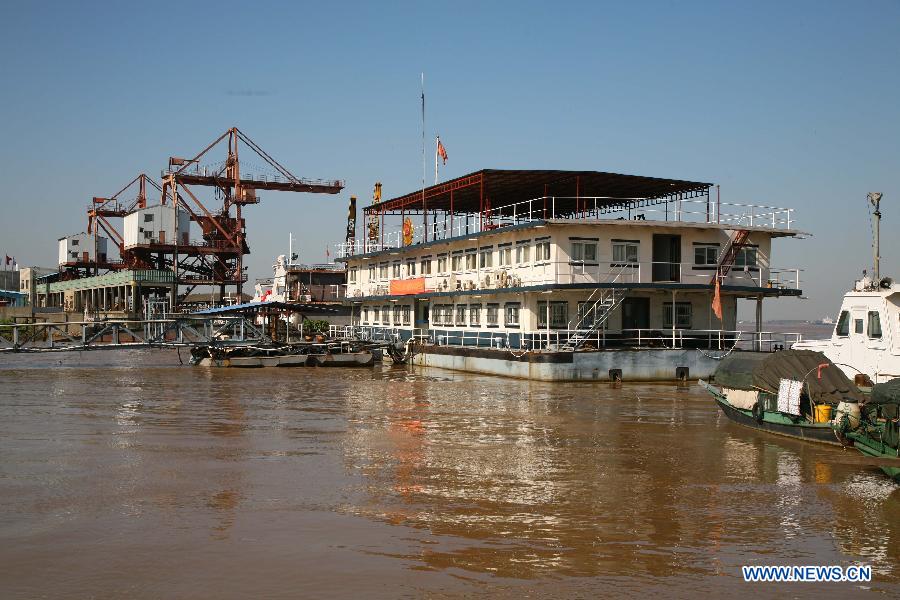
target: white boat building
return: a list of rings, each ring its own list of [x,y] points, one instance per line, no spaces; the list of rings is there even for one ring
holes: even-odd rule
[[[801,295],[799,269],[775,267],[772,239],[798,236],[792,209],[721,202],[713,184],[589,171],[483,170],[364,208],[363,237],[340,245],[338,255],[347,265],[346,301],[352,303],[352,326],[342,333],[367,339],[416,340],[410,345],[414,364],[546,380],[613,379],[636,380],[670,380],[711,376],[719,356],[736,345],[747,350],[771,351],[797,341],[797,337],[761,331],[763,299]],[[737,332],[737,301],[755,302],[757,330]],[[717,278],[722,319],[713,313]]]

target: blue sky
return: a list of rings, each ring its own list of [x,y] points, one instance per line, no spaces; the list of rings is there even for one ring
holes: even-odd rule
[[[868,191],[884,192],[883,272],[900,275],[900,244],[891,233],[900,221],[900,111],[900,2],[854,3],[456,3],[315,4],[285,3],[4,3],[0,59],[2,126],[0,168],[3,178],[0,253],[14,254],[22,264],[53,265],[58,237],[85,229],[85,208],[92,196],[112,194],[142,170],[156,177],[170,155],[193,155],[228,127],[235,124],[298,176],[346,179],[347,192],[339,197],[269,193],[247,211],[251,278],[268,276],[273,255],[285,252],[289,230],[300,240],[302,260],[322,261],[326,245],[342,237],[348,195],[368,201],[374,181],[383,181],[386,198],[414,189],[421,180],[419,72],[426,71],[429,139],[439,131],[451,156],[443,178],[485,168],[593,169],[721,183],[723,199],[797,208],[798,227],[813,234],[812,239],[776,241],[774,263],[803,268],[807,300],[786,299],[767,304],[767,318],[816,318],[836,310],[845,287],[872,260],[865,197]]]

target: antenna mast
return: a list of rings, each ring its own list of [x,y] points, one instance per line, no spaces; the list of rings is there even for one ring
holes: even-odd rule
[[[880,202],[882,198],[882,193],[878,192],[870,192],[868,195],[868,200],[874,207],[874,243],[873,247],[874,261],[874,281],[876,286],[880,285],[880,221],[881,217],[880,208]]]

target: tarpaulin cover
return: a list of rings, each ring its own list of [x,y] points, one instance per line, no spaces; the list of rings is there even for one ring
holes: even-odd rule
[[[900,378],[896,378],[886,382],[876,385],[872,388],[870,403],[879,404],[900,404]]]
[[[777,395],[781,378],[804,381],[813,401],[818,404],[839,402],[847,396],[861,403],[865,398],[849,378],[822,353],[808,350],[786,350],[772,353],[744,352],[734,352],[722,360],[715,373],[715,381],[721,386],[734,389],[759,390]],[[821,380],[817,376],[818,366],[822,364],[830,365],[821,370]]]

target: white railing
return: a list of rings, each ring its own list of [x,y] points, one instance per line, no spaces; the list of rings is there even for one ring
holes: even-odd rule
[[[581,261],[552,261],[532,264],[485,268],[433,275],[411,275],[400,279],[425,278],[425,292],[481,290],[494,290],[542,285],[603,284],[615,276],[615,283],[621,285],[638,285],[642,283],[665,283],[710,284],[715,274],[714,268],[687,263],[653,262],[619,263],[607,261],[597,263]],[[732,267],[727,275],[721,275],[720,285],[799,290],[800,286],[800,269],[758,267]],[[347,298],[360,298],[390,295],[390,281],[396,277],[363,283],[350,283],[347,287]],[[666,272],[653,274],[655,266]],[[357,272],[359,278],[366,272]]]
[[[329,333],[332,338],[399,342],[414,337],[419,341],[443,346],[472,347],[517,350],[561,350],[573,337],[578,336],[580,348],[585,350],[627,348],[662,349],[689,349],[726,351],[736,348],[741,350],[770,352],[788,348],[802,340],[802,334],[791,332],[755,332],[708,329],[627,329],[620,332],[610,332],[601,328],[596,330],[556,328],[531,330],[519,330],[442,326],[435,325],[427,329],[415,329],[411,326],[383,325],[354,325],[350,326],[331,326]]]
[[[649,200],[647,206],[637,206],[643,199],[618,199],[605,197],[539,197],[493,208],[485,213],[448,214],[436,222],[432,221],[425,226],[423,222],[415,222],[412,240],[408,245],[404,243],[402,229],[383,232],[376,241],[368,242],[365,238],[336,245],[337,257],[341,258],[463,236],[529,222],[545,220],[648,220],[718,224],[734,226],[765,227],[776,229],[791,229],[795,224],[794,209],[752,204],[721,202],[699,198],[671,200],[654,204]],[[572,211],[572,203],[577,200],[578,209]]]

